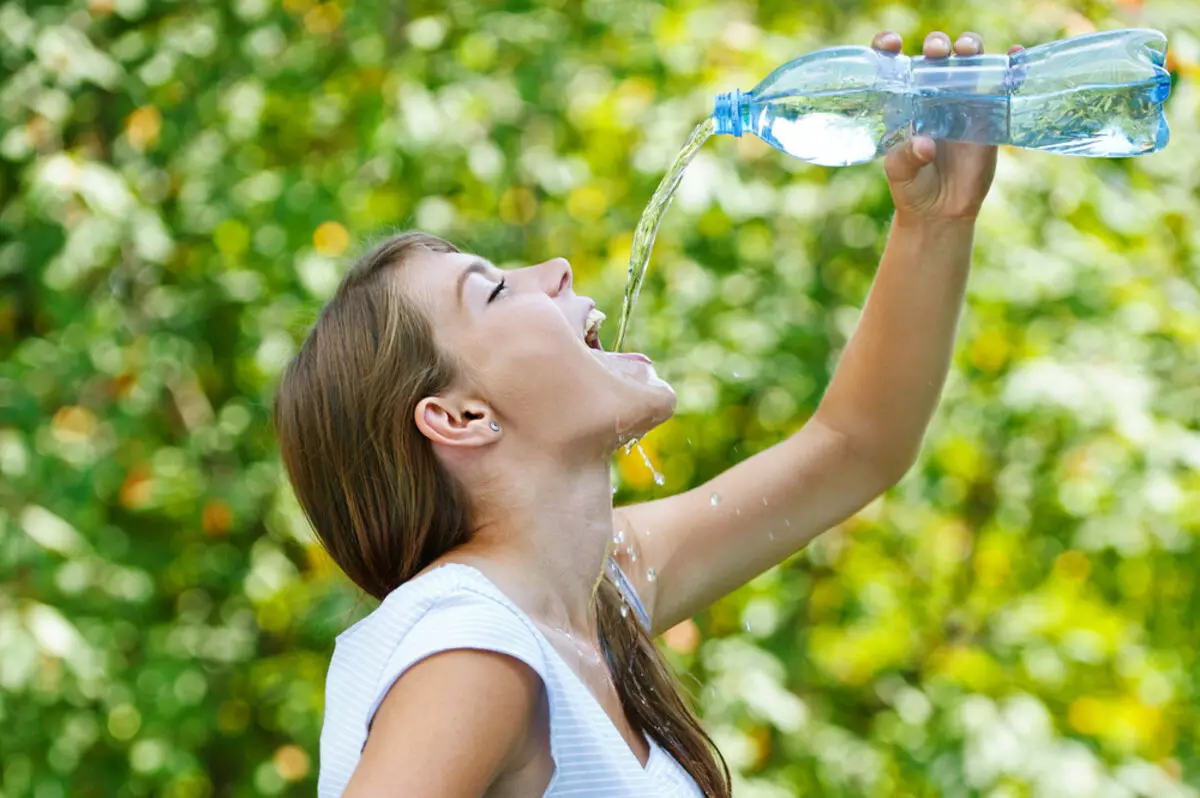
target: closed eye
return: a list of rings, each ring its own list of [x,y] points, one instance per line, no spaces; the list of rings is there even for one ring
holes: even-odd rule
[[[506,279],[502,278],[490,295],[487,301],[489,304],[496,299],[499,294],[505,290],[506,286]]]

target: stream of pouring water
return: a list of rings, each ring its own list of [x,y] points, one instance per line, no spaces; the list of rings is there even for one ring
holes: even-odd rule
[[[715,133],[715,120],[711,117],[697,125],[654,192],[636,227],[632,242],[623,304],[613,351],[621,351],[632,311],[637,300],[662,216],[671,202],[686,169],[704,142]]]

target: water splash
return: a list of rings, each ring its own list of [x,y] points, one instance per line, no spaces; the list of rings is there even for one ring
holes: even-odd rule
[[[623,529],[618,529],[613,538],[613,542],[618,546],[624,543],[626,538],[625,533]]]
[[[657,577],[656,572],[654,568],[648,568],[646,575],[647,581],[652,583],[656,581]]]
[[[639,442],[637,442],[636,447],[646,466],[650,471],[653,477],[654,483],[659,486],[663,486],[665,482],[664,476],[656,470],[653,464]]]
[[[718,506],[721,502],[721,497],[719,493],[715,492],[710,494],[709,501],[710,505],[714,507]]]
[[[629,609],[627,605],[623,604],[620,609],[620,614],[622,618],[627,618],[629,614]]]
[[[631,248],[625,293],[613,351],[621,351],[627,330],[631,312],[637,300],[662,216],[671,202],[684,172],[702,145],[715,132],[716,122],[710,117],[696,126],[668,171],[661,180],[654,192],[636,227]]]

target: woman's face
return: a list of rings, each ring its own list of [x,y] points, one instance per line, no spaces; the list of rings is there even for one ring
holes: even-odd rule
[[[471,418],[487,412],[506,432],[538,445],[554,448],[585,446],[584,452],[599,446],[608,450],[651,429],[673,414],[676,395],[643,355],[602,352],[594,336],[587,336],[588,315],[595,302],[574,292],[569,262],[560,258],[520,269],[501,270],[474,254],[422,252],[414,256],[399,272],[409,294],[427,309],[437,344],[460,364],[460,382],[448,393],[447,404],[458,403],[456,411]]]

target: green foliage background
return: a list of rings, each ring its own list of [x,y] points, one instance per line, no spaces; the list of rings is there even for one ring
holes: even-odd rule
[[[1171,37],[1173,143],[1162,154],[1126,161],[1085,160],[1006,150],[980,223],[975,270],[952,377],[920,462],[896,489],[798,556],[668,635],[666,643],[738,777],[738,796],[1190,796],[1200,794],[1197,538],[1200,533],[1200,111],[1200,17],[1192,0],[930,2],[908,7],[874,0],[656,3],[645,0],[408,3],[379,0],[94,0],[65,3],[0,1],[0,797],[312,795],[325,673],[334,635],[368,608],[316,547],[281,474],[267,412],[277,376],[362,237],[415,225],[510,265],[567,255],[581,290],[616,310],[633,226],[659,177],[717,91],[751,87],[776,64],[823,45],[866,42],[883,26],[902,32],[912,53],[927,30],[980,30],[993,50],[1106,27],[1155,26]],[[645,441],[668,484],[656,488],[637,456],[617,459],[622,503],[688,487],[788,434],[813,410],[863,300],[882,247],[891,208],[880,165],[824,170],[788,158],[755,140],[719,137],[707,143],[664,223],[631,337],[679,390],[680,415]]]

